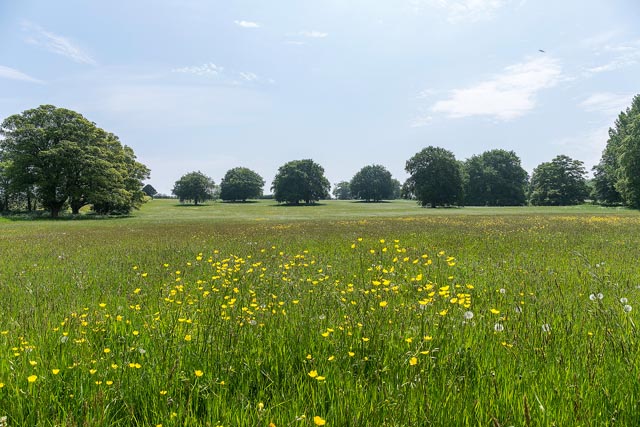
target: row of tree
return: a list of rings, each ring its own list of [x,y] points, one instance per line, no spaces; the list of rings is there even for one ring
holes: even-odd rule
[[[601,161],[594,169],[595,176],[591,183],[587,179],[587,172],[582,162],[562,154],[537,166],[530,177],[522,167],[520,158],[512,151],[494,149],[472,157],[463,162],[457,160],[453,153],[443,148],[430,146],[417,153],[407,161],[405,169],[410,176],[402,186],[383,165],[365,166],[348,181],[341,181],[335,185],[333,192],[334,198],[378,201],[402,197],[416,199],[422,206],[460,205],[483,206],[556,205],[570,205],[582,203],[589,198],[600,204],[622,204],[633,207],[640,207],[640,96],[636,96],[630,108],[620,114],[609,134],[609,139]],[[271,188],[277,201],[291,204],[312,203],[329,197],[329,183],[324,174],[324,169],[311,159],[290,161],[279,168]],[[229,171],[221,183],[220,199],[225,200],[242,200],[260,196],[264,181],[257,173],[245,168],[236,168]],[[199,172],[192,172],[178,180],[172,192],[182,200],[198,201],[215,197],[214,181]]]
[[[401,197],[416,199],[422,206],[459,205],[509,206],[529,204],[538,205],[567,205],[581,203],[590,197],[597,203],[640,208],[640,95],[636,95],[630,107],[620,113],[610,134],[600,162],[594,168],[594,179],[588,183],[583,162],[561,155],[535,168],[530,179],[515,152],[497,149],[475,155],[463,162],[456,159],[453,153],[443,148],[430,146],[417,153],[406,162],[405,169],[410,176],[402,186],[382,165],[365,166],[348,181],[338,182],[333,192],[335,198],[377,201]],[[117,136],[98,127],[78,113],[48,104],[7,118],[0,125],[0,211],[47,209],[53,218],[68,207],[75,215],[84,206],[90,205],[93,210],[100,214],[128,213],[145,201],[145,194],[152,195],[156,192],[150,184],[143,187],[143,181],[149,177],[149,169],[137,161],[132,149],[121,144]],[[222,200],[239,201],[261,197],[265,182],[259,174],[247,168],[238,167],[227,171],[218,188],[211,178],[198,171],[184,175],[176,182],[172,192],[182,201],[191,201],[196,204],[219,196]],[[271,190],[276,201],[289,204],[312,203],[329,197],[330,185],[321,166],[309,159],[289,161],[280,167],[272,183]]]

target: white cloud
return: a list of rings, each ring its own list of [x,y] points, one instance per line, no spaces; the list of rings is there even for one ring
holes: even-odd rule
[[[68,38],[52,33],[33,23],[29,22],[23,22],[22,28],[29,33],[25,41],[31,44],[43,47],[49,51],[66,57],[76,62],[91,65],[96,65],[96,61]]]
[[[481,82],[468,88],[453,90],[449,98],[435,103],[432,108],[433,112],[443,113],[452,118],[459,118],[473,116],[490,116],[502,120],[510,120],[521,116],[534,108],[536,104],[536,96],[540,91],[554,86],[560,81],[562,69],[558,61],[548,56],[543,58],[528,59],[527,61],[506,67],[502,73],[489,80]]]
[[[234,23],[239,26],[243,28],[259,28],[260,26],[261,25],[255,22],[242,20],[235,20]]]
[[[42,84],[44,83],[43,81],[32,77],[15,69],[8,67],[0,65],[0,78],[16,80]]]
[[[511,2],[511,0],[411,0],[413,6],[420,9],[426,6],[442,10],[447,14],[448,21],[453,23],[466,22],[474,22],[491,19],[495,16],[496,12]]]
[[[626,110],[626,108],[630,106],[633,98],[633,94],[621,94],[606,92],[599,93],[596,93],[590,96],[579,104],[582,108],[589,112],[595,112],[615,117],[622,111]]]
[[[202,76],[217,76],[223,72],[224,68],[213,63],[207,63],[197,66],[190,66],[173,69],[172,72],[191,74]]]
[[[300,35],[309,38],[324,38],[328,36],[328,34],[329,33],[312,30],[314,31],[302,31],[298,34]]]
[[[410,127],[414,128],[419,127],[423,127],[428,125],[432,122],[433,118],[432,116],[428,115],[424,115],[416,118],[410,123]]]
[[[608,125],[604,125],[586,131],[580,134],[555,140],[553,144],[559,147],[563,153],[577,160],[583,161],[586,169],[590,171],[593,166],[600,162],[601,154],[605,147],[608,139]]]
[[[298,46],[305,45],[306,43],[302,41],[288,40],[284,42],[286,43],[284,44],[294,45]]]
[[[259,77],[254,73],[252,72],[239,72],[240,76],[245,80],[249,82],[253,81],[258,80]]]

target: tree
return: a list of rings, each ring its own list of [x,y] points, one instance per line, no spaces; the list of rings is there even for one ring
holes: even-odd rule
[[[198,205],[199,202],[203,202],[214,198],[215,184],[213,180],[199,171],[188,173],[182,176],[179,180],[175,182],[172,192],[180,201],[182,203],[186,201],[193,201],[194,205]]]
[[[396,200],[402,198],[402,185],[399,180],[395,179],[392,179],[393,190],[393,194],[392,199]]]
[[[71,207],[72,213],[77,214],[83,205],[100,203],[128,211],[142,203],[141,180],[149,176],[148,168],[135,160],[135,156],[130,148],[122,145],[116,136],[101,129],[78,113],[73,111],[49,105],[43,105],[34,109],[6,118],[0,127],[0,135],[5,137],[0,142],[0,147],[7,165],[6,174],[10,178],[12,191],[25,195],[28,210],[32,209],[34,197],[55,218],[67,204]]]
[[[520,159],[514,152],[500,149],[494,149],[472,157],[466,161],[464,165],[466,174],[465,185],[465,204],[477,206],[516,206],[526,204],[525,190],[528,178],[527,172],[522,168]]]
[[[245,201],[249,199],[262,197],[262,190],[265,182],[261,176],[255,172],[245,167],[237,167],[227,171],[220,185],[220,199],[227,201]]]
[[[352,199],[351,191],[350,189],[350,185],[348,181],[341,181],[334,185],[335,186],[332,193],[335,198],[339,200],[347,200]]]
[[[461,202],[463,192],[461,168],[453,153],[445,149],[438,147],[429,146],[416,154],[406,162],[405,170],[411,175],[405,184],[405,194],[412,194],[422,206],[430,205],[434,208],[439,205],[451,205]]]
[[[619,114],[615,122],[615,127],[609,129],[609,137],[601,159],[598,165],[594,166],[593,195],[598,202],[604,204],[615,204],[622,203],[633,208],[640,208],[640,95],[636,95],[632,101],[631,106]]]
[[[530,188],[530,203],[534,205],[554,206],[573,205],[584,202],[589,193],[586,181],[586,171],[581,161],[572,159],[565,155],[559,155],[550,162],[542,163],[534,169],[531,179]]]
[[[351,192],[354,197],[361,200],[378,202],[384,199],[392,199],[394,194],[394,186],[391,174],[384,166],[378,165],[372,165],[364,167],[354,175],[350,183]]]
[[[328,198],[329,194],[330,184],[324,175],[324,170],[321,166],[309,159],[291,161],[281,166],[273,181],[271,189],[274,193],[275,200],[279,202],[284,202],[288,204],[299,204],[302,200],[307,204],[313,203],[319,200]]]
[[[148,197],[152,197],[152,198],[157,194],[158,194],[157,190],[150,184],[146,184],[142,189],[142,193],[143,191]]]

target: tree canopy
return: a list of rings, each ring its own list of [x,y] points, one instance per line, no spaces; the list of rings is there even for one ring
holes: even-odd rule
[[[274,193],[275,200],[281,203],[284,202],[288,204],[298,204],[303,200],[307,205],[329,197],[330,183],[324,175],[324,170],[321,166],[310,159],[304,159],[302,160],[296,160],[286,163],[280,167],[275,177],[271,188]]]
[[[599,202],[605,204],[613,204],[622,203],[633,208],[640,208],[640,94],[633,98],[631,106],[619,114],[615,122],[614,127],[609,129],[609,137],[600,161],[594,168],[594,185],[593,196]]]
[[[81,207],[90,204],[101,213],[126,213],[143,203],[142,180],[149,177],[149,169],[137,161],[132,149],[122,145],[116,135],[103,130],[76,112],[51,105],[44,105],[9,117],[2,122],[0,133],[4,138],[0,142],[0,157],[4,165],[3,172],[7,191],[20,199],[26,200],[27,209],[31,211],[36,201],[56,218],[64,206],[70,206],[75,215]]]
[[[386,199],[393,199],[395,187],[391,174],[384,166],[378,165],[370,165],[364,167],[354,175],[350,183],[350,188],[352,196],[357,199],[376,202]]]
[[[460,165],[452,152],[440,147],[429,146],[416,154],[406,162],[405,170],[411,175],[405,183],[404,193],[413,195],[423,207],[429,205],[434,208],[439,205],[450,205],[460,203],[462,199],[463,190],[462,173]]]
[[[554,206],[573,205],[584,202],[589,193],[586,181],[586,171],[581,161],[572,159],[565,155],[559,155],[550,162],[546,162],[539,165],[534,169],[531,179],[530,186],[530,203],[534,205]]]
[[[255,172],[245,167],[237,167],[227,171],[220,185],[220,199],[227,201],[246,201],[247,199],[258,198],[262,196],[263,188],[265,182],[261,176]]]
[[[199,171],[184,174],[179,180],[175,182],[172,193],[177,196],[181,203],[187,201],[193,202],[194,205],[198,205],[199,202],[214,199],[215,195],[215,182],[209,177]]]
[[[157,190],[150,184],[146,184],[142,189],[142,190],[146,195],[150,197],[154,197],[157,193],[158,194]]]
[[[465,204],[479,206],[518,206],[526,203],[526,196],[525,191],[528,179],[528,173],[522,168],[520,159],[514,152],[500,149],[493,149],[485,152],[480,155],[474,155],[465,162]]]
[[[334,197],[339,200],[348,200],[352,198],[350,187],[350,183],[347,181],[341,181],[334,185],[332,193]]]

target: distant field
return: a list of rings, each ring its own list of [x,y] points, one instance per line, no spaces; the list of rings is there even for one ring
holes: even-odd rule
[[[586,206],[562,208],[473,208],[425,209],[406,201],[376,204],[332,201],[315,206],[282,207],[269,200],[246,204],[213,203],[202,206],[181,206],[172,200],[153,200],[129,218],[89,220],[0,220],[0,419],[5,415],[9,426],[308,426],[543,425],[638,425],[640,421],[640,346],[638,342],[640,213],[634,211]]]

